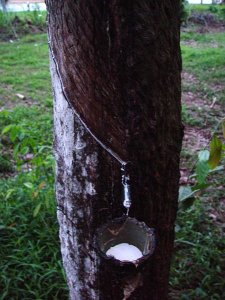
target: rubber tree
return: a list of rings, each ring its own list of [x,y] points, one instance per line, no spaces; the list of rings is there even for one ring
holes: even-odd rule
[[[179,161],[183,131],[181,120],[181,61],[179,41],[180,17],[180,0],[132,0],[128,1],[120,0],[103,1],[99,0],[47,0],[50,65],[54,98],[54,147],[56,163],[56,188],[57,210],[62,257],[67,279],[71,299],[143,299],[167,299],[169,271],[174,239],[174,225],[177,209],[179,174]],[[104,260],[96,250],[94,241],[97,228],[114,218],[122,216],[125,212],[122,202],[121,165],[128,162],[130,171],[132,200],[130,215],[156,229],[157,245],[153,256],[137,269],[121,268]]]

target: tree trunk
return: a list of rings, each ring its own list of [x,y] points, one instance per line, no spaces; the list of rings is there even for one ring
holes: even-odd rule
[[[62,257],[72,300],[101,299],[139,299],[143,300],[156,299],[161,300],[168,299],[168,278],[174,238],[174,224],[176,216],[179,178],[179,157],[181,148],[182,134],[180,97],[180,79],[181,63],[179,43],[179,10],[180,0],[142,1],[125,1],[119,0],[105,1],[89,0],[65,1],[47,0],[51,70],[54,95],[54,145],[56,161],[56,193],[60,231]],[[106,222],[123,214],[121,176],[120,166],[122,161],[130,161],[132,200],[130,215],[156,229],[157,246],[153,256],[135,270],[110,264],[98,255],[94,246],[95,230]]]
[[[3,12],[6,12],[6,2],[8,1],[4,0],[0,0],[0,4],[2,8]]]

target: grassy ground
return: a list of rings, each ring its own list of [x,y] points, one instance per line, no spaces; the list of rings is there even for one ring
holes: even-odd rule
[[[1,135],[0,158],[0,257],[0,299],[67,299],[68,295],[59,252],[58,227],[55,214],[55,204],[53,186],[53,161],[51,149],[52,139],[52,115],[50,78],[48,68],[48,55],[46,34],[25,35],[18,40],[0,42],[0,54],[1,58],[0,73],[1,78],[0,91],[0,129]],[[225,204],[223,189],[225,180],[219,171],[210,177],[208,189],[202,193],[191,207],[179,210],[176,228],[177,234],[170,282],[171,290],[171,299],[205,299],[218,300],[224,298],[225,272],[222,262],[225,244],[223,235]],[[225,69],[225,36],[220,27],[209,29],[203,33],[199,25],[185,27],[182,32],[183,78],[183,120],[186,125],[181,165],[181,185],[190,183],[189,175],[198,151],[208,146],[211,134],[224,115]]]
[[[176,238],[174,259],[171,272],[171,299],[224,299],[225,269],[223,265],[224,257],[223,251],[225,247],[224,236],[224,219],[225,205],[224,190],[225,180],[222,172],[218,172],[208,179],[209,187],[197,197],[197,201],[187,210],[179,209],[176,227]],[[183,92],[182,96],[183,108],[183,119],[185,126],[185,133],[183,145],[181,164],[181,185],[193,183],[189,177],[199,150],[208,149],[210,140],[213,132],[221,133],[221,127],[217,128],[218,124],[225,115],[225,35],[222,27],[209,28],[205,31],[202,26],[191,25],[184,27],[181,36],[181,45],[183,61]]]
[[[15,12],[11,12],[3,13],[0,9],[0,36],[1,40],[13,40],[13,39],[22,37],[24,34],[45,32],[46,30],[46,11],[39,11],[37,8],[36,10],[28,12],[21,12],[17,13]]]
[[[0,68],[1,78],[0,92],[1,96],[0,101],[2,109],[0,113],[1,142],[0,155],[0,241],[1,245],[0,250],[1,261],[0,266],[0,299],[68,299],[67,289],[59,251],[58,229],[55,212],[53,165],[53,159],[51,151],[52,139],[52,118],[50,77],[48,63],[48,54],[46,34],[27,36],[13,42],[0,42],[0,55],[2,59]],[[17,94],[23,95],[22,100]]]
[[[0,92],[2,99],[0,104],[8,107],[11,103],[14,107],[15,102],[20,102],[16,94],[21,94],[25,96],[25,102],[51,106],[52,100],[49,76],[47,42],[46,34],[23,37],[21,41],[14,41],[11,43],[1,43],[1,67],[0,71],[1,77],[1,83]],[[16,61],[15,58],[15,53],[16,55]]]

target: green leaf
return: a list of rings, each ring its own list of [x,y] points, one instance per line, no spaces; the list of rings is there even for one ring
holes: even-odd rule
[[[203,190],[210,186],[210,185],[205,183],[199,184],[201,183],[196,183],[193,187],[192,185],[192,190],[196,192],[202,190]]]
[[[31,182],[28,182],[24,183],[24,185],[25,186],[30,189],[33,189],[33,184]]]
[[[196,173],[197,179],[199,184],[204,184],[206,178],[209,173],[210,169],[208,164],[207,161],[198,161],[197,165],[196,166]]]
[[[10,138],[12,142],[16,142],[15,141],[18,136],[20,132],[20,128],[17,126],[13,126],[11,129],[10,134]]]
[[[222,144],[221,142],[216,135],[214,135],[211,142],[210,143],[210,155],[208,163],[211,169],[212,169],[216,168],[220,161],[222,154]]]
[[[50,202],[48,197],[46,197],[45,202],[46,208],[48,208],[49,210],[50,206]]]
[[[11,124],[3,128],[2,133],[3,134],[5,134],[11,130],[11,128],[15,125]]]
[[[198,190],[195,189],[194,192],[190,186],[180,186],[179,193],[179,206],[183,209],[187,209],[191,207],[196,199],[194,195]]]
[[[18,136],[18,138],[21,142],[25,137],[25,132],[21,131]]]
[[[21,144],[16,144],[14,148],[13,153],[13,154],[16,159],[19,151],[20,145]]]
[[[26,146],[24,147],[20,150],[20,152],[23,156],[24,155],[28,153],[29,152],[29,148],[30,147]]]
[[[52,150],[52,148],[53,147],[44,145],[42,146],[38,146],[37,149],[39,154],[45,151],[46,150]]]
[[[180,232],[181,229],[180,225],[176,224],[175,227],[175,231],[176,233]]]
[[[0,110],[0,117],[8,117],[9,113],[10,112],[6,110],[2,110],[1,112]]]
[[[184,210],[189,208],[193,205],[195,200],[197,199],[193,196],[193,197],[188,198],[183,201],[180,203],[182,208],[183,210],[184,208]]]
[[[198,157],[199,161],[205,161],[203,162],[208,161],[210,154],[211,153],[207,150],[203,150],[198,153]]]
[[[42,203],[39,203],[35,208],[33,213],[33,217],[36,217],[38,214],[40,210]]]
[[[196,189],[194,192],[190,186],[180,186],[179,191],[179,195],[178,200],[181,202],[185,200],[194,196],[194,193],[196,193]]]
[[[6,200],[8,200],[13,192],[16,190],[14,189],[9,189],[7,192],[5,199]]]
[[[28,137],[30,138],[25,138],[24,142],[23,140],[24,147],[25,145],[31,147],[34,151],[37,145],[37,142],[32,138]]]

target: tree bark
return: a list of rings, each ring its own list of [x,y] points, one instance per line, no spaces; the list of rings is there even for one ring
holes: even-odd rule
[[[2,7],[3,12],[6,12],[6,2],[8,1],[4,0],[0,0],[0,3]]]
[[[119,0],[105,1],[67,0],[63,1],[47,0],[49,29],[51,70],[54,95],[54,125],[56,168],[56,192],[62,256],[67,278],[71,299],[116,299],[156,299],[161,300],[168,299],[168,278],[174,238],[174,224],[176,216],[179,178],[179,160],[182,138],[180,95],[180,79],[181,63],[179,43],[179,0],[143,1],[125,1]],[[157,246],[154,255],[137,269],[118,267],[103,260],[95,250],[94,241],[96,229],[107,221],[123,214],[120,164],[115,157],[122,161],[130,161],[132,204],[130,215],[156,229]],[[113,151],[113,157],[106,150],[109,146]],[[107,147],[102,147],[93,136]]]

